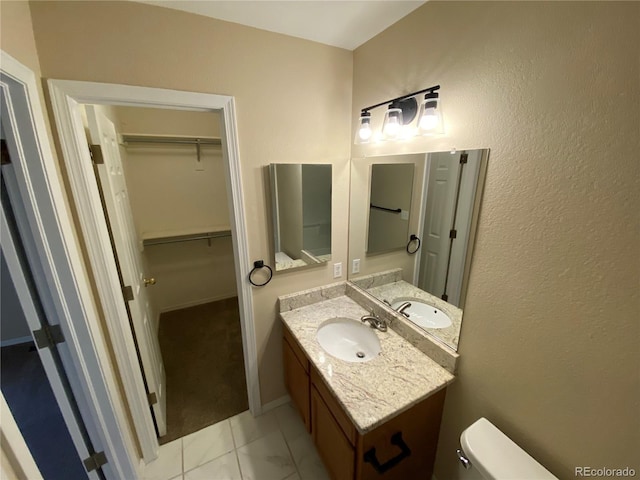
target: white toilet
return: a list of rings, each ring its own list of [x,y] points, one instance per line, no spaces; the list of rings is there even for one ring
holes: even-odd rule
[[[460,439],[462,449],[457,451],[460,460],[464,468],[460,478],[464,480],[534,480],[558,479],[547,470],[496,427],[485,418],[481,418],[462,432]]]

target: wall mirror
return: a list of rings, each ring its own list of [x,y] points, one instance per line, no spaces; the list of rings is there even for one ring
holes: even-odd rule
[[[389,164],[372,164],[370,174],[368,231],[367,238],[367,254],[369,255],[397,249],[404,249],[408,235],[409,223],[409,217],[411,206],[414,173],[415,165],[411,163],[393,163]]]
[[[331,260],[331,220],[332,166],[324,164],[271,164],[269,169],[271,192],[274,249],[271,260],[276,272],[297,268],[321,265]]]
[[[451,348],[457,350],[460,328],[470,269],[489,150],[472,150],[358,158],[352,159],[351,178],[349,260],[349,280],[375,297],[397,309],[408,303],[402,310],[414,324]],[[386,228],[371,228],[373,216],[378,215],[377,190],[398,192],[399,188],[410,201],[408,207],[392,206],[388,208],[403,210],[397,213],[381,211],[389,215],[406,216],[406,223]],[[389,173],[389,165],[413,171],[412,180],[406,174],[401,185],[395,176]],[[396,246],[377,252],[371,252],[371,245],[384,245],[385,238],[393,238]],[[412,234],[420,238],[420,248],[412,254],[418,245],[416,240],[406,249]],[[402,242],[400,246],[400,235],[396,230],[401,230]],[[387,174],[378,176],[376,171]]]

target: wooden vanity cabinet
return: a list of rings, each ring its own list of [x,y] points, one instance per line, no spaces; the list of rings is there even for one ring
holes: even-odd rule
[[[310,366],[309,361],[299,345],[288,330],[284,327],[283,358],[286,387],[291,397],[293,403],[298,410],[301,416],[307,431],[311,433],[310,408],[310,393],[311,386],[310,381],[309,370]]]
[[[355,471],[355,450],[338,424],[332,412],[326,404],[316,388],[312,385],[311,401],[312,435],[315,446],[331,478],[335,480],[353,480]]]
[[[285,326],[284,331],[284,359],[285,381],[292,400],[298,409],[331,478],[335,480],[395,480],[418,479],[431,480],[446,390],[439,391],[397,416],[364,435],[359,433],[316,369],[309,361],[299,344]]]

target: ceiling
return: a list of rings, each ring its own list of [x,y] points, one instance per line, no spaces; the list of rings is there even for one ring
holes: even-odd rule
[[[215,1],[207,0],[139,0],[140,2],[184,11],[232,22],[351,50],[361,45],[426,2],[426,0],[363,0],[353,1],[331,0],[290,0],[286,1],[256,0]]]

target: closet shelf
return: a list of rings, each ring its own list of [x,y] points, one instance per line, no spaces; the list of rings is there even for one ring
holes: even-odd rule
[[[207,229],[177,232],[160,232],[143,234],[142,242],[144,246],[148,246],[164,244],[185,242],[199,240],[208,240],[225,237],[231,237],[231,231],[229,228],[221,227],[222,228]]]
[[[149,135],[123,134],[121,136],[121,140],[125,145],[142,144],[192,144],[200,146],[201,145],[221,145],[221,139],[216,137],[192,137]]]

